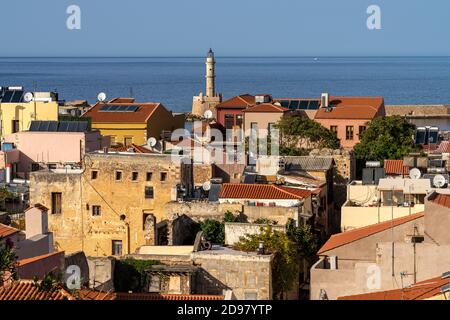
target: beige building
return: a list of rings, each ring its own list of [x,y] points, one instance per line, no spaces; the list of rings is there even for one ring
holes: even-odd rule
[[[39,171],[31,173],[30,182],[30,199],[32,203],[39,201],[49,208],[49,230],[54,233],[56,247],[69,253],[82,250],[88,256],[103,256],[127,254],[146,244],[155,244],[155,224],[165,217],[164,205],[168,202],[176,200],[179,195],[179,186],[183,185],[188,193],[192,188],[192,170],[190,165],[181,163],[179,157],[172,161],[171,155],[151,154],[141,154],[122,152],[108,153],[98,152],[87,154],[84,159],[84,164],[81,170],[62,170]]]
[[[244,117],[244,131],[246,136],[250,135],[251,130],[256,130],[257,133],[260,130],[267,130],[267,134],[273,132],[274,126],[289,110],[288,108],[285,108],[275,104],[269,103],[263,103],[261,104],[257,104],[244,110],[243,109]]]
[[[347,187],[347,200],[341,208],[341,231],[346,231],[401,217],[424,211],[424,201],[425,197],[432,189],[431,184],[429,179],[419,179],[387,178],[385,179],[380,179],[378,184],[365,185],[360,181],[352,181]]]
[[[207,54],[206,65],[206,94],[201,93],[197,96],[193,96],[192,114],[203,118],[205,111],[210,110],[215,117],[215,106],[222,102],[222,94],[216,93],[215,84],[215,62],[214,53],[211,48]]]
[[[396,289],[404,289],[415,283],[439,276],[450,270],[450,260],[447,253],[450,249],[450,236],[448,232],[448,226],[450,222],[450,195],[433,192],[425,199],[425,212],[414,214],[388,221],[334,235],[327,242],[318,252],[319,260],[311,269],[311,299],[334,299],[338,297]]]

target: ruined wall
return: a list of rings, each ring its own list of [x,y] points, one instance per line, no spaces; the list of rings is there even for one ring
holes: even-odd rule
[[[165,205],[166,219],[173,220],[182,215],[185,215],[191,218],[195,221],[203,221],[207,219],[215,219],[222,220],[224,216],[225,212],[229,211],[236,215],[242,212],[243,206],[239,204],[225,204],[213,203],[204,201],[194,202],[176,202],[172,201]]]
[[[232,246],[238,242],[239,242],[240,238],[246,235],[250,235],[259,234],[265,229],[269,226],[261,224],[241,223],[225,223],[225,245],[228,245]],[[285,226],[281,225],[270,225],[271,229],[275,231],[281,232],[285,232]]]
[[[193,253],[193,260],[195,265],[199,265],[205,270],[203,277],[199,277],[199,280],[196,286],[197,290],[200,290],[206,294],[223,294],[223,289],[231,289],[235,298],[239,300],[268,300],[272,299],[272,271],[271,267],[273,256],[266,255],[246,254],[232,251],[228,254],[221,250],[216,251],[205,251]]]
[[[442,105],[386,105],[385,108],[387,116],[399,115],[400,116],[419,116],[417,117],[424,116],[435,116],[450,115],[450,106]]]

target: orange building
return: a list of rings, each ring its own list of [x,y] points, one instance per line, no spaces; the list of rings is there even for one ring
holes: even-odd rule
[[[367,123],[378,117],[385,116],[384,99],[381,97],[346,97],[330,96],[328,105],[323,105],[318,109],[314,119],[323,126],[336,133],[340,141],[342,148],[351,149],[360,142],[360,134],[367,128]]]

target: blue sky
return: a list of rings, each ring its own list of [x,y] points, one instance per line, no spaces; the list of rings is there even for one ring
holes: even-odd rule
[[[8,32],[8,37],[4,36],[0,48],[0,56],[16,57],[23,56],[203,56],[210,46],[221,56],[298,56],[417,55],[450,55],[450,1],[446,0],[300,0],[84,0],[15,0],[3,3],[0,24],[0,30]],[[380,6],[382,29],[369,31],[366,26],[367,15],[366,10],[371,3]],[[81,8],[81,30],[67,30],[67,7],[74,4]]]

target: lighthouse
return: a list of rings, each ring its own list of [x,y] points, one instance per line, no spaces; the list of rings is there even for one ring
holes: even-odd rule
[[[210,48],[207,54],[206,59],[206,72],[205,76],[206,82],[206,90],[204,95],[201,91],[198,96],[193,96],[192,114],[199,116],[203,116],[205,111],[212,110],[214,117],[216,113],[215,106],[222,102],[222,94],[216,93],[215,82],[215,62],[216,64],[214,53],[212,49]]]

